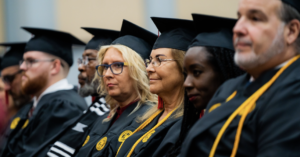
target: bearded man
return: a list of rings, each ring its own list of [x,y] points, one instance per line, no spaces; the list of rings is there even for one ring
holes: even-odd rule
[[[9,99],[7,99],[5,103],[10,104],[8,107],[9,116],[10,118],[14,116],[20,108],[24,107],[23,106],[31,101],[31,96],[26,94],[22,92],[21,87],[21,76],[22,70],[20,70],[19,64],[20,60],[22,60],[26,43],[27,42],[22,42],[18,43],[0,43],[0,47],[1,46],[9,47],[9,49],[5,54],[2,59],[1,65],[0,68],[1,73],[1,77],[4,83],[4,88],[7,94],[11,96],[13,101],[11,103]]]
[[[30,156],[37,147],[41,145],[52,137],[72,119],[80,116],[86,108],[86,104],[83,98],[81,97],[73,90],[74,86],[69,84],[66,78],[68,74],[70,66],[73,64],[72,45],[74,44],[81,45],[85,45],[85,44],[70,34],[63,32],[45,29],[23,27],[23,29],[35,35],[30,39],[26,45],[23,59],[20,63],[20,69],[23,71],[22,76],[22,87],[23,93],[33,96],[33,105],[27,111],[28,120],[22,121],[16,118],[16,121],[12,121],[12,126],[16,128],[17,131],[13,134],[11,134],[4,150],[2,156]]]
[[[23,111],[25,110],[19,110],[22,108],[27,108],[31,106],[31,96],[26,94],[22,92],[21,87],[22,82],[21,78],[22,74],[22,70],[20,70],[19,64],[20,60],[22,60],[26,43],[27,42],[16,42],[12,43],[0,43],[0,46],[4,46],[9,48],[7,52],[4,55],[0,64],[1,77],[1,81],[4,85],[4,89],[3,94],[5,100],[0,104],[5,106],[5,111],[6,113],[4,118],[7,119],[9,124],[15,119],[21,119],[23,120],[27,118],[26,116],[22,116],[28,114]],[[1,130],[0,145],[0,154],[2,151],[3,147],[12,131],[16,128],[9,126],[5,130]]]
[[[84,27],[83,29],[95,36],[88,42],[88,43],[83,54],[83,59],[78,59],[79,66],[78,68],[80,73],[78,78],[81,86],[78,93],[82,96],[86,96],[90,95],[93,96],[93,102],[89,107],[87,111],[85,111],[83,115],[73,120],[67,126],[62,129],[54,136],[49,140],[39,147],[35,149],[33,156],[52,156],[56,155],[63,156],[67,154],[71,156],[79,150],[88,137],[89,130],[93,127],[94,123],[100,118],[105,115],[105,113],[109,111],[109,107],[107,105],[105,101],[105,96],[99,95],[97,91],[98,87],[98,81],[93,81],[96,72],[95,68],[98,64],[97,59],[97,53],[101,46],[106,45],[110,45],[113,40],[120,36],[118,31],[96,28],[88,28]]]
[[[215,94],[208,105],[204,116],[192,127],[183,144],[180,156],[188,157],[197,156],[202,156],[219,157],[224,156],[255,157],[295,157],[300,156],[300,115],[300,77],[299,73],[300,69],[300,39],[299,35],[300,29],[300,0],[240,0],[238,10],[238,21],[233,29],[236,54],[234,58],[237,65],[248,73],[247,74],[228,81],[221,86]]]

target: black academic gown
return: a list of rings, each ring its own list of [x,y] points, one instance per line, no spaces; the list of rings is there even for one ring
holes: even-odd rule
[[[63,125],[77,116],[81,116],[83,111],[87,108],[86,102],[73,90],[62,90],[47,94],[41,97],[38,104],[33,113],[32,117],[29,118],[29,122],[26,128],[22,129],[21,134],[18,138],[9,142],[7,146],[9,150],[7,152],[4,156],[29,157],[38,148],[45,142],[51,138],[61,130]]]
[[[161,157],[166,156],[176,143],[179,138],[181,131],[182,122],[182,118],[179,120],[173,125],[171,127],[168,131],[167,133],[159,145],[155,150],[155,151],[152,156],[155,157]]]
[[[177,118],[173,118],[172,114],[165,122],[156,129],[154,131],[150,136],[146,136],[136,147],[131,156],[132,157],[149,157],[153,156],[154,157],[154,153],[159,149],[161,150],[164,146],[165,147],[170,150],[170,147],[165,145],[164,144],[168,144],[168,142],[164,143],[163,140],[169,140],[167,138],[171,138],[169,135],[173,133],[169,133],[172,131],[173,127],[177,122],[181,121],[182,117]],[[152,122],[151,122],[143,129],[138,132],[127,138],[119,151],[119,152],[116,157],[123,157],[127,156],[132,147],[139,138],[141,137],[150,130],[157,124],[159,119],[162,114],[162,113],[152,120]],[[180,135],[175,133],[174,135],[178,137],[174,137],[171,141],[177,142],[175,141],[177,140],[179,136]],[[137,127],[142,124],[140,123],[136,123],[132,126]],[[167,133],[169,137],[165,138]],[[176,130],[180,132],[180,127],[179,130]],[[120,146],[120,142],[118,146]]]
[[[129,126],[135,121],[136,117],[143,115],[151,106],[152,105],[145,104],[141,105],[141,106],[138,110],[131,114],[130,114],[134,109],[137,106],[138,102],[135,102],[135,103],[131,105],[126,108],[118,119],[112,124],[112,120],[108,122],[103,122],[102,123],[103,119],[98,120],[94,127],[91,131],[89,135],[89,140],[79,151],[76,156],[79,157],[90,156],[106,156],[104,157],[112,156],[108,153],[114,154],[117,150],[117,141],[120,134],[123,129]],[[113,118],[113,119],[116,118],[116,113]],[[102,140],[104,142],[99,142]],[[97,155],[97,153],[101,154]]]
[[[236,157],[299,157],[300,155],[300,106],[300,61],[299,59],[288,67],[274,83],[257,101],[254,110],[248,114],[244,123]],[[250,76],[246,74],[234,79],[228,81],[220,87],[208,105],[206,114],[192,127],[185,140],[182,147],[180,156],[184,157],[203,156],[208,156],[219,131],[229,117],[241,104],[257,90],[270,80],[278,70],[270,70],[263,74],[249,85]],[[241,117],[239,114],[229,126],[222,137],[216,151],[215,157],[219,157],[230,156],[233,146],[237,129]],[[236,96],[226,103],[226,99],[235,91],[237,91]],[[214,105],[220,103],[220,105]]]
[[[10,121],[8,126],[0,140],[1,142],[1,149],[0,156],[5,156],[5,154],[9,153],[8,146],[7,148],[7,143],[11,143],[9,142],[12,141],[17,138],[21,135],[21,130],[25,128],[26,126],[26,121],[28,121],[28,113],[32,107],[33,103],[32,102],[23,106]]]
[[[41,157],[49,155],[49,156],[53,154],[59,156],[63,156],[66,154],[71,156],[75,154],[76,150],[77,150],[81,147],[85,140],[89,131],[93,126],[94,122],[96,121],[98,117],[102,117],[102,116],[106,117],[105,113],[109,112],[108,106],[107,108],[105,98],[104,96],[102,97],[97,97],[89,107],[87,111],[85,111],[83,115],[77,118],[75,118],[71,121],[65,125],[63,127],[59,132],[38,148],[36,150],[32,155],[32,156],[37,157]]]

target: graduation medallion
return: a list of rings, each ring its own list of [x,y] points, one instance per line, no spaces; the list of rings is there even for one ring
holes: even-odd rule
[[[13,118],[15,119],[11,122],[10,129],[12,129],[12,130],[16,128],[20,120],[21,120],[20,117],[15,117],[17,118]]]
[[[132,135],[132,131],[128,130],[124,131],[119,137],[118,140],[119,142],[123,142],[129,137]]]
[[[100,140],[99,141],[96,146],[96,149],[99,151],[103,149],[107,141],[107,137],[104,137]]]
[[[144,143],[148,141],[148,140],[152,135],[153,134],[155,133],[155,130],[154,130],[150,132],[143,138],[142,142]]]

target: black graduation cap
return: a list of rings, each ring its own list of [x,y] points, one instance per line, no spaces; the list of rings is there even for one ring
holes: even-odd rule
[[[10,43],[0,43],[0,46],[10,47],[10,48],[4,55],[0,64],[1,65],[0,68],[1,71],[5,68],[10,66],[19,65],[20,60],[24,59],[23,58],[24,51],[26,44],[26,42],[12,42]]]
[[[84,27],[80,27],[85,30],[94,36],[87,44],[85,48],[86,49],[90,49],[99,50],[101,46],[106,45],[110,45],[115,39],[119,37],[120,32],[118,31],[110,30],[106,29],[94,28]]]
[[[297,10],[298,10],[299,14],[300,12],[300,0],[282,0],[282,2],[287,4],[291,6]]]
[[[235,19],[219,17],[206,15],[196,14],[192,14],[194,22],[199,34],[197,35],[190,46],[190,47],[199,46],[204,46],[219,47],[234,50],[232,39],[233,37],[233,32],[232,30],[235,25],[237,20]]]
[[[156,41],[153,47],[153,49],[164,48],[169,48],[187,51],[189,45],[192,40],[197,34],[195,30],[194,24],[193,21],[180,19],[169,18],[151,17],[151,18],[158,29],[161,33],[161,34]]]
[[[74,44],[81,45],[85,45],[85,43],[81,41],[72,35],[68,33],[59,31],[46,29],[39,28],[21,27],[25,30],[33,34],[33,36],[27,43],[25,48],[25,52],[30,51],[40,51],[54,55],[66,61],[69,65],[70,66],[72,66],[73,62],[72,45]]]
[[[123,22],[120,34],[120,37],[116,39],[116,40],[112,42],[112,45],[116,45],[119,44],[124,45],[130,48],[136,52],[140,54],[140,56],[144,59],[149,58],[152,48],[152,47],[154,43],[157,38],[157,35],[154,34],[149,31],[134,24],[124,19]]]

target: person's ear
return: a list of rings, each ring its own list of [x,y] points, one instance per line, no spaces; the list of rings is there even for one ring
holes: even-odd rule
[[[55,75],[59,73],[61,68],[61,61],[59,59],[55,59],[53,62],[51,70],[50,74],[51,72],[51,75]]]
[[[286,42],[288,45],[292,45],[297,39],[299,35],[300,31],[300,21],[295,19],[291,21],[285,26],[285,34],[284,34]]]

